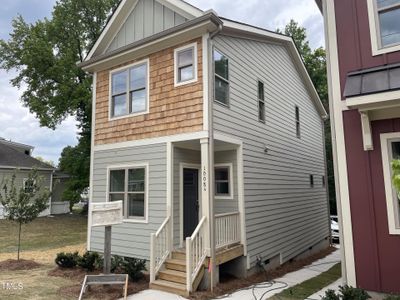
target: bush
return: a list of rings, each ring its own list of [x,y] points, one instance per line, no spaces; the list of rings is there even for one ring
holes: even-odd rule
[[[112,255],[111,258],[111,266],[110,270],[112,274],[113,273],[121,269],[122,267],[123,259],[124,258],[117,255]],[[94,265],[96,270],[97,269],[103,269],[104,263],[104,259],[102,255],[98,254],[98,258],[96,259]]]
[[[132,281],[137,281],[144,277],[143,271],[147,270],[146,269],[146,261],[144,260],[133,258],[125,257],[122,263],[122,268],[124,272],[128,274]]]
[[[59,267],[64,268],[72,268],[76,266],[79,258],[79,256],[78,252],[71,253],[67,253],[61,252],[62,253],[58,253],[56,257],[55,262]]]
[[[93,271],[94,270],[96,265],[96,261],[98,261],[100,257],[100,255],[96,252],[91,252],[87,251],[82,257],[79,257],[77,262],[78,266],[79,266],[89,271]]]
[[[321,299],[324,300],[364,300],[369,299],[371,298],[369,294],[365,291],[361,289],[357,288],[354,288],[347,285],[343,286],[339,286],[339,293],[336,294],[335,291],[331,290],[326,291],[325,296]]]

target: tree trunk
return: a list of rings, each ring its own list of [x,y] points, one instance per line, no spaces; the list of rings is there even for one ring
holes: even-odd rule
[[[21,259],[20,258],[20,247],[21,231],[21,225],[23,224],[19,223],[19,226],[18,239],[17,255],[17,260]]]

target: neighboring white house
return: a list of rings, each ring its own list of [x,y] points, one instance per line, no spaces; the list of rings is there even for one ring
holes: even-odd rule
[[[187,295],[209,279],[207,268],[211,267],[217,282],[219,272],[232,272],[236,276],[244,276],[256,270],[259,262],[273,268],[300,255],[308,254],[328,245],[330,237],[324,150],[324,120],[327,115],[292,39],[287,36],[220,17],[213,11],[204,12],[181,0],[122,0],[81,67],[93,75],[92,153],[91,160],[90,202],[124,201],[124,224],[113,226],[112,253],[149,260],[151,287]],[[87,249],[103,252],[104,228],[91,227],[89,216]],[[259,10],[268,9],[267,1]]]

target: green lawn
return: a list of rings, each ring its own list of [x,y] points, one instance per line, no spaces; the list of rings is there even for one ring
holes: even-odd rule
[[[305,299],[311,295],[319,291],[330,284],[334,282],[341,277],[341,265],[342,264],[338,263],[328,270],[329,271],[324,272],[317,276],[303,282],[290,288],[286,289],[280,293],[268,299],[278,300],[301,299]]]
[[[61,215],[53,217],[45,217],[39,218],[28,224],[22,225],[21,242],[21,251],[41,250],[45,250],[67,246],[81,244],[86,242],[87,226],[87,217],[79,215]],[[16,251],[18,235],[18,228],[16,223],[5,220],[0,220],[0,253],[7,253]]]

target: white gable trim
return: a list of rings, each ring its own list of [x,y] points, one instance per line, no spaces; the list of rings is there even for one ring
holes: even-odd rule
[[[106,50],[120,30],[127,19],[136,6],[139,0],[122,0],[113,14],[111,18],[108,22],[106,26],[103,30],[100,36],[86,57],[84,61],[87,61],[91,59],[96,51],[102,46]],[[200,10],[191,5],[181,0],[156,0],[161,4],[176,12],[186,18],[189,19],[200,17],[204,13]],[[112,30],[114,32],[109,32]]]

